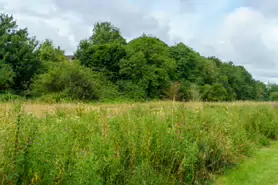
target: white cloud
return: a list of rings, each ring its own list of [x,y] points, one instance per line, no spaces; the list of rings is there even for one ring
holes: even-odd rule
[[[74,52],[79,41],[90,36],[94,24],[99,21],[110,21],[116,26],[120,28],[123,34],[127,39],[131,39],[135,37],[140,36],[143,32],[157,36],[169,43],[170,39],[168,32],[169,29],[167,24],[162,25],[151,15],[148,12],[138,8],[134,5],[124,0],[104,0],[100,1],[96,0],[83,0],[79,1],[71,0],[39,0],[35,2],[31,0],[1,0],[4,6],[0,11],[4,11],[6,13],[13,14],[17,20],[20,27],[28,27],[29,32],[33,35],[36,35],[38,39],[42,40],[45,38],[49,38],[66,50],[67,54]]]
[[[0,11],[14,15],[21,27],[27,27],[32,35],[36,35],[38,39],[51,38],[55,43],[63,48],[69,53],[74,51],[79,41],[90,36],[94,23],[98,21],[110,21],[121,29],[124,36],[129,40],[135,37],[140,36],[143,32],[157,36],[169,44],[180,41],[184,42],[206,56],[217,56],[227,61],[232,61],[236,64],[243,65],[253,74],[255,78],[266,82],[274,80],[278,83],[278,59],[278,14],[278,1],[270,0],[217,0],[213,1],[207,0],[155,0],[151,1],[143,0],[81,0],[77,1],[73,0],[0,0]]]
[[[273,71],[278,69],[278,54],[276,51],[278,48],[277,36],[275,35],[278,29],[277,20],[276,16],[271,18],[267,17],[261,12],[252,8],[248,7],[242,7],[235,10],[227,15],[221,29],[218,31],[219,35],[214,39],[216,40],[220,39],[225,42],[219,47],[215,47],[216,53],[217,56],[221,56],[223,58],[228,58],[238,64],[244,65],[256,78],[264,81],[273,80],[277,81],[278,73],[275,78]],[[270,77],[267,73],[272,71],[272,75]]]

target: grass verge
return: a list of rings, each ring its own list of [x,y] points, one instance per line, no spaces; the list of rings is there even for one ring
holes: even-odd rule
[[[271,185],[278,184],[278,142],[272,142],[270,147],[263,148],[257,152],[253,157],[245,160],[241,163],[237,169],[230,170],[226,176],[221,177],[217,180],[215,184],[218,185]]]

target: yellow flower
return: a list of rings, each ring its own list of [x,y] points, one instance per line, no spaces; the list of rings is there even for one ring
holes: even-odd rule
[[[38,183],[39,178],[37,174],[35,175],[35,179]]]

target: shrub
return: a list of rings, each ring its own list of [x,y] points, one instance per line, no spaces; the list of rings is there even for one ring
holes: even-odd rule
[[[226,101],[228,98],[228,93],[226,89],[220,84],[214,84],[214,85],[210,87],[206,87],[204,92],[202,96],[202,99],[206,101]]]
[[[0,93],[0,102],[6,102],[20,100],[24,100],[24,98],[20,96],[14,94],[10,92],[2,92],[4,93]]]
[[[41,74],[36,77],[32,86],[32,93],[35,95],[40,95],[55,94],[56,98],[64,98],[82,100],[98,100],[102,98],[108,94],[107,89],[108,87],[113,88],[106,85],[109,84],[101,74],[93,72],[89,69],[78,64],[73,62],[64,62],[57,64],[50,69],[49,69],[47,73]]]
[[[194,101],[200,101],[201,99],[200,91],[200,87],[197,85],[193,83],[187,83],[187,86],[183,86],[183,89],[185,89],[184,94],[187,99],[187,100]]]
[[[270,93],[270,100],[273,101],[278,101],[278,92],[274,92]]]
[[[69,98],[67,95],[63,94],[63,92],[59,93],[52,93],[43,95],[35,99],[39,101],[37,102],[53,103],[69,102],[74,102],[72,98]]]
[[[147,98],[147,95],[144,88],[141,86],[131,81],[127,80],[121,80],[117,82],[119,90],[122,94],[123,96],[129,99],[136,100],[138,101],[143,100]]]
[[[164,93],[166,97],[167,98],[174,101],[177,100],[179,100],[181,96],[180,89],[181,91],[181,83],[179,82],[175,82],[171,84],[170,88],[168,88],[168,89],[164,91]]]

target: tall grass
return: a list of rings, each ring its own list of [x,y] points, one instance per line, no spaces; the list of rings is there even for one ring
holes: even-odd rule
[[[235,104],[231,107],[227,104],[204,104],[200,103],[189,106],[185,104],[165,104],[154,103],[147,106],[134,105],[127,109],[114,109],[103,107],[96,109],[89,109],[84,105],[79,105],[71,109],[58,108],[54,114],[46,114],[40,117],[25,113],[23,107],[19,104],[15,104],[13,109],[0,110],[0,177],[3,184],[72,184],[76,185],[91,184],[205,184],[213,180],[213,174],[220,173],[228,167],[232,167],[245,156],[250,156],[257,147],[269,144],[269,139],[278,139],[278,121],[276,117],[278,110],[274,106],[259,104]]]

